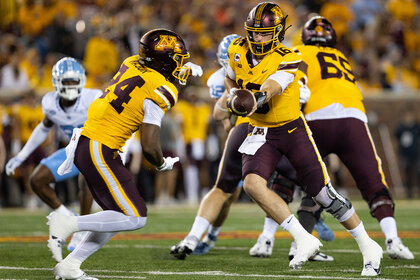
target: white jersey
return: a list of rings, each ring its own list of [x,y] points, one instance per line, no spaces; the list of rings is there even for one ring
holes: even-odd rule
[[[56,125],[59,129],[59,133],[64,134],[70,139],[74,128],[81,128],[87,119],[88,109],[91,103],[96,99],[102,95],[102,91],[97,89],[87,89],[85,88],[77,99],[76,103],[74,105],[63,110],[59,104],[59,96],[57,92],[50,92],[45,95],[42,100],[42,108],[44,115]]]
[[[224,83],[225,75],[225,69],[222,67],[219,69],[210,76],[207,82],[207,86],[209,87],[210,93],[210,97],[214,99],[218,99],[222,96],[225,89]]]

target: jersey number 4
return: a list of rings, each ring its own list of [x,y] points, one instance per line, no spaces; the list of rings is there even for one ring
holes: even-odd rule
[[[117,98],[111,101],[110,105],[120,114],[124,109],[123,103],[128,103],[131,98],[130,94],[136,87],[141,88],[146,82],[139,76],[134,76],[130,78],[123,80],[119,82],[123,74],[128,70],[128,66],[123,64],[119,70],[118,75],[110,81],[109,86],[116,84],[114,90],[114,94],[117,95]],[[110,92],[107,90],[106,94]]]

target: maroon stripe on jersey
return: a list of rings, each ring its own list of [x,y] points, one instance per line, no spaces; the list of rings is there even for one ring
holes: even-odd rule
[[[301,62],[297,62],[297,63],[284,64],[280,64],[277,70],[293,70],[298,68],[300,63]]]
[[[175,100],[170,92],[162,86],[158,87],[157,90],[163,94],[168,100],[170,103],[170,104],[172,108],[175,104]]]

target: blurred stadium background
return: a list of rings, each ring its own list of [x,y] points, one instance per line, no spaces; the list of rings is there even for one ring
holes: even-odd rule
[[[214,182],[226,132],[210,119],[213,102],[209,99],[206,81],[210,74],[219,68],[216,57],[217,44],[225,35],[233,33],[244,35],[243,23],[249,10],[260,1],[180,0],[167,1],[161,0],[110,0],[1,0],[0,5],[0,67],[1,133],[6,149],[1,152],[2,163],[18,152],[28,138],[32,130],[43,117],[40,108],[40,98],[48,91],[53,90],[51,82],[51,67],[62,56],[72,56],[81,61],[87,70],[87,87],[104,89],[124,58],[137,53],[139,37],[150,29],[162,27],[174,30],[185,38],[193,62],[202,65],[204,72],[202,79],[192,79],[189,87],[181,89],[181,102],[168,117],[163,127],[172,140],[162,144],[167,151],[180,155],[183,161],[169,181],[174,183],[167,191],[167,178],[159,178],[145,160],[139,165],[139,149],[132,149],[131,168],[148,203],[164,204],[182,202],[196,203]],[[420,108],[420,1],[416,0],[287,0],[277,2],[289,16],[287,22],[293,26],[286,32],[285,46],[299,45],[302,24],[315,12],[331,20],[339,37],[339,48],[350,60],[365,98],[372,133],[393,195],[397,198],[404,198],[408,195],[405,186],[407,181],[398,148],[399,142],[395,135],[396,128],[403,120],[406,112],[413,112],[418,122]],[[17,207],[38,208],[43,206],[33,195],[28,185],[28,176],[40,159],[66,143],[59,134],[53,132],[48,140],[19,171],[14,177],[1,176],[0,202],[2,207]],[[205,143],[204,164],[193,184],[199,186],[198,194],[186,194],[185,181],[183,169],[191,164],[185,155],[185,145],[197,139]],[[352,196],[358,193],[348,172],[333,157],[328,162],[335,185]],[[61,198],[68,205],[77,204],[77,180],[71,180],[55,187]],[[410,175],[413,192],[410,197],[420,196],[420,184],[415,171]],[[413,139],[416,152],[420,149],[418,135]],[[413,170],[419,172],[419,164]]]

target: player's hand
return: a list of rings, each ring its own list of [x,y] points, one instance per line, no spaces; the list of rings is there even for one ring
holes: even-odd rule
[[[156,168],[157,171],[165,171],[172,170],[175,163],[179,161],[179,157],[173,157],[175,158],[170,157],[166,157],[165,159],[164,157],[164,162],[161,166],[157,167]]]
[[[310,89],[306,86],[308,85],[301,85],[300,88],[300,103],[302,104],[307,103],[308,99],[309,100],[311,93]]]
[[[7,162],[6,167],[6,173],[8,176],[13,175],[14,175],[15,171],[15,169],[19,167],[22,163],[23,161],[20,159],[16,157],[13,157]]]
[[[203,75],[203,71],[201,67],[201,66],[198,65],[191,62],[188,62],[184,65],[187,67],[191,69],[191,75],[195,77],[198,76],[202,77],[201,76]]]

